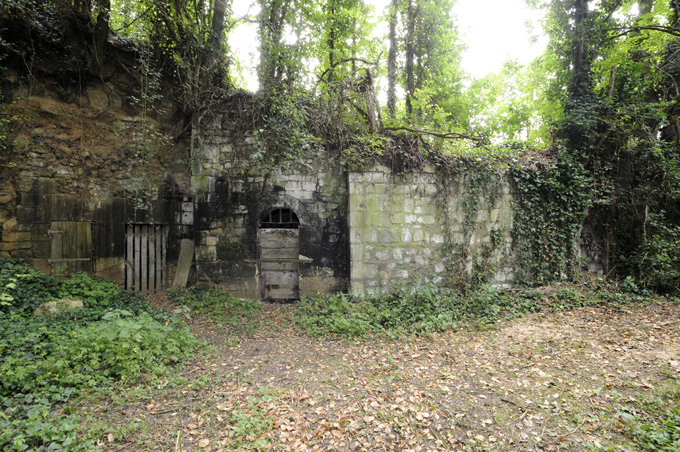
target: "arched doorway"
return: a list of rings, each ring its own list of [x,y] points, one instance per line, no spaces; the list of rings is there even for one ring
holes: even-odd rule
[[[262,298],[266,300],[290,300],[299,299],[299,221],[297,216],[290,208],[276,208],[265,213],[260,219],[259,240],[260,284]]]

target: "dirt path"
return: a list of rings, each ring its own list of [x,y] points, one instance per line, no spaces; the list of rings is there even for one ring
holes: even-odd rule
[[[100,437],[105,450],[147,450],[182,451],[260,450],[413,451],[442,450],[478,451],[495,450],[530,451],[588,450],[611,446],[616,450],[634,450],[624,424],[627,416],[644,417],[669,406],[680,398],[680,304],[664,303],[633,307],[623,310],[588,308],[548,315],[535,315],[497,325],[494,329],[457,331],[417,339],[348,341],[312,338],[297,333],[279,319],[288,317],[293,306],[265,306],[266,327],[252,337],[234,341],[221,326],[197,321],[193,326],[195,333],[208,339],[215,349],[208,360],[189,364],[183,375],[159,384],[156,391],[123,394],[90,416],[108,421]]]

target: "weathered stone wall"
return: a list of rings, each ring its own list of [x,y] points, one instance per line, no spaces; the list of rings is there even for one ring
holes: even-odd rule
[[[92,83],[80,90],[56,92],[46,88],[23,85],[9,73],[3,82],[16,80],[13,93],[17,100],[7,109],[18,119],[13,127],[17,132],[11,156],[7,156],[0,174],[0,197],[3,202],[0,212],[0,256],[24,258],[47,272],[59,268],[88,271],[123,283],[125,268],[126,226],[133,224],[165,225],[168,229],[168,261],[171,265],[177,254],[175,244],[183,237],[191,235],[191,225],[181,218],[182,201],[189,201],[188,144],[167,139],[179,125],[174,122],[170,103],[166,113],[155,116],[135,106],[134,80],[115,77],[106,83]]]
[[[395,282],[404,282],[414,285],[430,283],[438,285],[453,285],[476,277],[498,286],[509,286],[513,279],[510,232],[512,225],[512,213],[509,187],[501,175],[488,181],[478,193],[470,193],[465,175],[445,176],[430,169],[411,174],[394,175],[386,168],[378,167],[369,171],[349,173],[349,216],[351,271],[351,292],[355,294],[389,292]]]
[[[132,101],[134,90],[128,92],[111,83],[89,85],[79,95],[65,100],[52,92],[24,92],[14,108],[25,117],[17,139],[21,142],[0,179],[0,256],[24,257],[47,271],[66,263],[73,270],[86,270],[121,282],[125,280],[127,239],[130,225],[152,225],[167,228],[168,271],[171,280],[181,238],[192,238],[196,244],[194,282],[204,286],[219,285],[241,297],[259,298],[262,292],[259,265],[260,220],[264,214],[278,208],[292,209],[299,219],[300,293],[350,291],[357,294],[389,291],[394,283],[451,285],[475,279],[501,286],[511,285],[513,278],[510,233],[513,223],[509,185],[501,173],[482,178],[471,172],[447,173],[432,169],[396,176],[383,166],[352,173],[335,153],[307,154],[295,163],[262,163],[256,140],[236,124],[228,114],[193,119],[190,143],[168,140],[186,126],[175,122],[172,112],[153,118],[136,111]],[[72,242],[76,253],[59,259],[58,247]]]
[[[258,261],[259,224],[262,215],[276,208],[289,208],[298,216],[300,223],[300,255],[309,262],[300,264],[300,290],[301,294],[317,292],[335,292],[347,290],[349,274],[348,257],[347,196],[345,173],[339,161],[327,155],[309,155],[304,161],[288,169],[264,167],[253,162],[250,157],[258,152],[252,137],[240,137],[228,116],[218,116],[203,124],[196,124],[194,128],[191,165],[192,189],[195,194],[196,259],[199,284],[220,285],[239,296],[257,298],[261,294]]]

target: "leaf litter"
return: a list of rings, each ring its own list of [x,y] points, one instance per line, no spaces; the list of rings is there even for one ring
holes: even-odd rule
[[[261,314],[265,327],[248,336],[234,337],[227,327],[202,316],[190,320],[193,333],[209,342],[212,351],[185,366],[173,380],[159,383],[152,390],[124,390],[104,403],[81,402],[80,411],[87,414],[85,424],[105,423],[99,443],[104,451],[158,450],[163,451],[283,450],[288,451],[452,451],[485,450],[532,451],[589,450],[608,447],[620,451],[636,450],[624,425],[629,416],[646,416],[647,403],[675,403],[665,397],[674,386],[676,399],[680,399],[680,304],[666,300],[622,309],[598,306],[548,314],[536,314],[495,325],[493,329],[461,329],[424,337],[407,337],[394,340],[379,336],[359,341],[313,337],[297,332],[291,325],[292,305],[265,305]],[[161,295],[152,302],[173,310],[171,301]]]

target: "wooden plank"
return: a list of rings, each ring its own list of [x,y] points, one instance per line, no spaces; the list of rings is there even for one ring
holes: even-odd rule
[[[140,275],[141,283],[141,290],[144,294],[148,292],[148,242],[149,225],[141,225],[141,271]]]
[[[261,249],[291,248],[295,248],[299,247],[299,231],[295,229],[260,229],[260,244]]]
[[[164,263],[162,259],[162,251],[161,249],[164,235],[163,234],[165,226],[158,226],[156,230],[155,239],[155,253],[154,259],[156,264],[155,269],[156,273],[155,276],[155,280],[157,287],[160,291],[164,286],[163,281],[163,272],[165,271],[165,267]]]
[[[73,238],[75,241],[74,245],[75,257],[79,259],[87,259],[75,264],[74,268],[78,271],[84,271],[86,272],[91,271],[92,243],[92,235],[91,233],[92,227],[90,222],[74,222],[73,225],[74,233]]]
[[[163,287],[167,287],[168,285],[167,257],[167,244],[168,230],[167,226],[163,229],[162,250],[162,255],[161,259],[163,272],[163,277],[162,279],[163,283]]]
[[[134,287],[136,291],[141,291],[141,225],[134,225],[134,231],[135,229],[134,238],[135,242],[134,246],[135,250],[134,255]]]
[[[267,281],[267,285],[294,286],[297,281],[297,275],[295,272],[287,271],[266,271],[262,273],[264,275]]]
[[[130,290],[133,289],[133,261],[134,251],[133,246],[134,240],[133,225],[126,225],[126,244],[125,267],[125,272],[126,290]]]
[[[288,300],[295,299],[299,298],[299,292],[296,288],[292,287],[268,287],[265,292],[265,298],[271,300]]]
[[[179,287],[184,288],[187,284],[194,254],[194,241],[187,239],[183,239],[181,243],[180,255],[173,281],[173,287]]]
[[[259,245],[260,253],[261,293],[263,298],[276,300],[293,299],[299,298],[299,230],[293,229],[262,228],[260,232],[260,241]]]
[[[156,289],[156,253],[155,249],[157,232],[158,226],[151,225],[148,229],[148,291],[153,293]]]
[[[50,258],[55,260],[64,258],[63,251],[63,229],[61,226],[61,222],[51,222],[49,234],[50,238]]]

